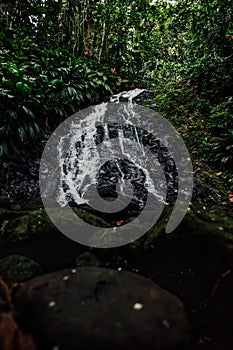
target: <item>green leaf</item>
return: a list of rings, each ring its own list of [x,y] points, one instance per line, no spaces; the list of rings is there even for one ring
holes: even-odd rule
[[[27,92],[29,90],[29,86],[25,83],[21,82],[17,82],[16,85],[16,87],[20,90],[24,92]]]
[[[22,108],[25,112],[26,114],[33,118],[34,118],[34,113],[29,109],[25,106],[22,106]]]
[[[26,138],[26,134],[24,129],[22,128],[24,127],[19,127],[18,130],[21,142],[22,140],[23,142]]]

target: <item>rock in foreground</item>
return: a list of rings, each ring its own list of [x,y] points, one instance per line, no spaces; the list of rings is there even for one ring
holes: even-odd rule
[[[95,349],[143,349],[172,349],[177,346],[180,350],[187,340],[189,328],[187,318],[182,303],[175,297],[161,288],[150,280],[132,273],[102,268],[90,267],[82,267],[74,269],[68,269],[38,277],[24,284],[15,294],[14,303],[24,324],[32,333],[42,349]]]

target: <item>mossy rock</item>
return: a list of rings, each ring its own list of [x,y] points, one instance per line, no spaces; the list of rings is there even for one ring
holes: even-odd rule
[[[25,215],[19,217],[9,222],[5,228],[2,238],[8,242],[16,242],[21,241],[32,238],[39,235],[44,235],[51,234],[59,231],[56,227],[51,221],[44,209],[38,209],[40,210],[33,211]],[[107,225],[104,220],[100,219],[94,215],[80,209],[74,208],[73,210],[77,216],[79,216],[82,220],[87,222],[98,227],[106,227]],[[62,214],[63,220],[69,225],[73,225],[73,219],[69,213],[64,213],[58,209],[54,209],[56,215],[60,218]],[[80,225],[83,223],[81,221]]]
[[[55,227],[52,223],[48,217],[45,210],[38,210],[19,217],[15,219],[11,220],[5,228],[3,238],[4,239],[9,242],[14,242],[23,240],[34,237],[36,235],[43,234],[46,232],[48,233],[57,229]]]
[[[190,206],[184,218],[178,227],[172,232],[168,234],[165,233],[165,230],[168,219],[171,214],[172,208],[170,207],[166,208],[161,218],[152,229],[148,232],[145,244],[146,248],[147,247],[152,244],[156,238],[166,235],[166,237],[173,239],[181,239],[187,240],[194,239],[198,237],[208,238],[219,237],[225,239],[230,243],[233,243],[233,216],[231,212],[227,210],[217,207],[208,207],[195,203]]]
[[[39,264],[27,257],[19,255],[11,255],[0,259],[0,275],[1,275],[5,278],[10,281],[18,282],[22,282],[33,278],[34,277],[41,275],[43,272],[41,267]]]
[[[131,242],[127,246],[127,250],[135,250],[147,249],[156,244],[158,238],[162,238],[178,240],[185,240],[189,241],[195,239],[209,239],[218,238],[226,242],[229,248],[233,249],[233,215],[227,210],[217,207],[209,207],[194,203],[190,207],[180,225],[172,232],[168,234],[165,232],[167,223],[172,211],[172,206],[167,206],[156,224],[147,233],[136,240],[132,238]],[[116,232],[112,227],[112,231],[106,232],[100,229],[92,238],[92,246],[98,246],[98,241],[103,245],[110,245],[117,242],[119,245],[124,244],[124,237],[119,235],[116,238]],[[134,226],[134,231],[141,230],[143,223],[135,218],[131,221],[129,233],[130,232]],[[149,219],[153,215],[153,211],[148,211],[148,215]]]

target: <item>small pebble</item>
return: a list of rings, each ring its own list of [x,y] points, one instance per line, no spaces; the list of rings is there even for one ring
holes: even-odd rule
[[[48,304],[49,307],[51,308],[55,306],[56,304],[56,302],[54,301],[50,301]]]
[[[76,269],[72,269],[71,272],[73,274],[74,274],[78,271]]]
[[[137,310],[142,310],[143,308],[143,304],[137,302],[137,304],[136,302],[133,306],[133,309],[139,311]]]
[[[120,267],[119,266],[118,271],[122,271],[122,268]]]
[[[67,276],[63,276],[63,280],[65,281],[69,279],[69,276],[65,275]]]

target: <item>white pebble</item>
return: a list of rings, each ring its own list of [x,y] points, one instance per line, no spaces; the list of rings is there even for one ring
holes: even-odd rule
[[[48,304],[49,307],[51,308],[55,306],[56,304],[56,302],[54,301],[50,301]]]
[[[133,305],[133,309],[139,311],[137,310],[142,310],[143,308],[143,304],[138,302]]]

